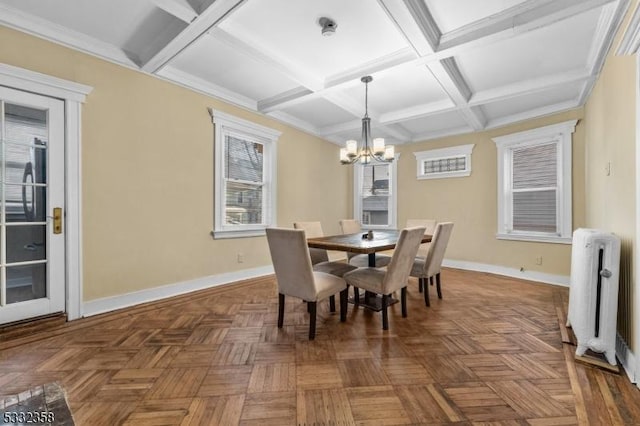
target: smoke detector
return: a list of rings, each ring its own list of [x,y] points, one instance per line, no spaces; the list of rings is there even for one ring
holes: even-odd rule
[[[336,22],[330,18],[326,17],[321,17],[318,21],[318,23],[322,28],[321,32],[323,36],[330,36],[334,34],[336,30],[337,26]]]

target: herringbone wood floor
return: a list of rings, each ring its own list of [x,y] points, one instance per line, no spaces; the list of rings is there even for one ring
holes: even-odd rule
[[[559,320],[567,304],[567,289],[479,273],[448,269],[442,272],[444,300],[437,300],[433,286],[431,308],[426,308],[413,280],[408,295],[409,317],[401,318],[399,303],[390,308],[390,330],[382,331],[380,314],[350,305],[347,323],[339,323],[339,314],[328,312],[327,302],[320,305],[316,341],[307,341],[308,322],[305,304],[288,297],[284,328],[277,329],[277,300],[274,277],[249,281],[65,324],[58,323],[30,334],[0,333],[0,396],[14,395],[33,386],[56,381],[65,387],[77,425],[202,425],[250,425],[453,424],[552,425],[589,424],[597,425],[640,424],[640,393],[625,377],[573,362],[574,347],[561,343]]]

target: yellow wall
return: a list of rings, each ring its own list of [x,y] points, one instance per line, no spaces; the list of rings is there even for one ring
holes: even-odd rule
[[[218,274],[269,265],[270,259],[265,237],[215,240],[210,235],[213,225],[213,127],[206,107],[212,107],[284,132],[278,141],[278,225],[291,227],[294,220],[321,220],[327,232],[339,232],[338,220],[348,215],[348,169],[339,164],[337,146],[274,121],[144,74],[0,26],[0,62],[88,85],[94,88],[83,107],[82,130],[83,264],[85,301]],[[238,252],[244,253],[244,263],[237,263]]]
[[[561,244],[497,240],[495,236],[497,231],[497,148],[491,138],[574,119],[581,119],[584,112],[580,109],[494,130],[446,138],[408,145],[402,145],[397,148],[401,153],[398,172],[398,184],[399,226],[403,226],[408,218],[431,218],[440,221],[453,221],[454,227],[446,257],[453,260],[487,264],[557,275],[569,276],[571,245]],[[475,143],[472,155],[472,174],[468,177],[416,180],[416,160],[413,153],[420,151]],[[573,135],[573,228],[584,226],[584,126],[580,120]],[[542,265],[536,265],[536,259],[542,256]]]
[[[635,278],[633,259],[636,244],[635,240],[636,194],[635,176],[636,172],[635,150],[636,138],[635,130],[636,122],[636,58],[631,56],[621,56],[610,55],[585,107],[586,155],[586,223],[588,227],[602,229],[613,232],[622,238],[618,320],[618,330],[637,355],[638,348],[634,348],[633,330]],[[610,175],[606,171],[607,164],[610,164]]]

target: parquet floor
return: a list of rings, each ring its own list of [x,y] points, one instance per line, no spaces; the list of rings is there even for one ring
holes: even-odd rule
[[[277,300],[274,277],[253,280],[64,324],[58,323],[30,334],[0,338],[0,399],[41,384],[58,381],[65,389],[77,425],[344,425],[447,424],[470,425],[570,425],[574,424],[615,425],[640,424],[640,391],[622,376],[573,362],[574,347],[561,343],[558,318],[566,307],[567,289],[474,272],[447,269],[442,272],[444,300],[438,300],[432,287],[431,308],[426,308],[413,280],[408,293],[409,318],[401,318],[399,303],[390,308],[390,330],[382,331],[380,314],[350,305],[347,323],[340,323],[338,313],[329,313],[326,302],[319,306],[316,341],[307,341],[308,324],[305,304],[288,297],[284,328],[277,329]]]

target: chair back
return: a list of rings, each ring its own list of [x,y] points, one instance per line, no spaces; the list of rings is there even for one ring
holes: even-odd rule
[[[311,261],[304,230],[280,228],[266,228],[267,239],[277,281],[278,292],[285,295],[297,297],[312,302],[316,297],[315,284]]]
[[[426,258],[425,265],[424,276],[430,277],[440,272],[441,267],[453,227],[453,222],[442,222],[437,224],[433,236],[430,248]]]
[[[323,237],[324,235],[321,223],[322,222],[316,221],[314,222],[294,222],[293,224],[295,229],[304,229],[306,237],[309,238]]]
[[[318,220],[317,222],[294,222],[294,229],[301,229],[305,230],[306,237],[309,238],[323,237],[324,235],[321,224]],[[310,248],[309,251],[311,259],[313,265],[323,262],[329,261],[327,250],[315,248]]]
[[[438,221],[431,219],[407,219],[406,226],[407,228],[416,227],[425,227],[425,235],[433,235],[436,226]]]
[[[361,227],[360,223],[356,220],[352,219],[344,219],[339,221],[340,226],[343,234],[352,234],[361,232]]]
[[[343,234],[352,234],[361,232],[362,230],[360,223],[354,219],[342,219],[339,222]],[[357,253],[347,252],[347,258],[348,260],[357,255]]]
[[[430,219],[407,219],[406,226],[407,228],[414,227],[418,226],[425,227],[425,235],[429,235],[433,236],[437,222],[436,220]],[[417,256],[422,258],[426,258],[430,247],[430,243],[422,243],[418,250]]]
[[[387,294],[406,286],[417,251],[426,229],[422,227],[414,227],[412,228],[406,228],[401,231],[394,253],[388,266],[386,274],[382,285],[383,289],[383,294]]]

